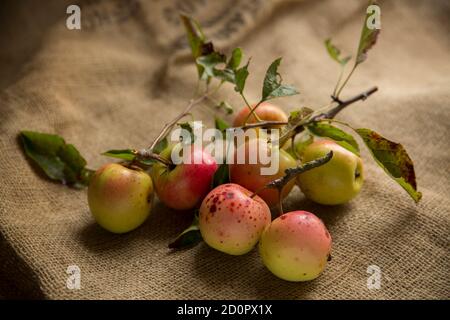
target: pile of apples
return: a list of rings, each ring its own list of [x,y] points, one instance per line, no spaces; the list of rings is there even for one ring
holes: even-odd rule
[[[306,197],[320,204],[331,205],[346,203],[358,194],[363,182],[362,161],[359,157],[331,140],[319,139],[301,150],[300,162],[282,147],[279,153],[279,171],[273,175],[260,175],[261,164],[229,164],[229,183],[220,185],[211,190],[213,178],[218,166],[214,158],[204,150],[191,146],[191,157],[201,159],[198,163],[169,165],[159,162],[153,165],[149,173],[132,165],[109,163],[97,170],[88,187],[88,201],[91,212],[100,226],[114,233],[129,232],[142,224],[150,214],[155,193],[168,208],[184,211],[199,208],[199,228],[204,241],[212,248],[231,255],[242,255],[248,253],[259,243],[259,252],[265,266],[279,278],[290,281],[305,281],[315,279],[323,271],[330,256],[332,240],[328,230],[320,219],[312,213],[304,211],[295,211],[282,214],[273,220],[270,209],[276,205],[279,199],[278,190],[263,188],[270,182],[285,175],[285,170],[324,156],[332,150],[333,155],[330,161],[321,166],[300,174],[297,178],[286,184],[281,193],[281,199],[285,198],[297,183]],[[254,111],[261,120],[287,122],[288,116],[276,105],[265,103]],[[246,107],[235,116],[233,127],[242,126],[250,112]],[[172,150],[170,146],[159,155],[169,158]],[[249,117],[247,123],[256,121],[255,117]],[[253,142],[247,140],[244,147]]]

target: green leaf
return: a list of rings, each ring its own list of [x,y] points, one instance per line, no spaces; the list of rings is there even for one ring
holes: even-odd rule
[[[214,175],[212,183],[212,189],[220,185],[225,184],[230,182],[229,173],[229,168],[228,164],[224,163],[219,166]]]
[[[230,126],[227,122],[220,118],[216,117],[215,120],[215,128],[221,131],[222,132],[226,131],[226,129],[230,128]]]
[[[135,150],[129,149],[113,149],[115,150],[110,150],[103,153],[102,154],[102,155],[114,158],[130,161],[134,160],[136,152]]]
[[[417,202],[421,199],[422,195],[421,193],[417,191],[417,186],[413,162],[402,145],[388,140],[372,130],[362,128],[364,129],[356,129],[356,131],[361,137],[369,149],[375,160],[381,168],[407,191],[410,196]]]
[[[234,111],[233,107],[227,102],[225,101],[221,101],[219,105],[216,105],[216,108],[226,110],[224,111],[228,114],[232,114]]]
[[[375,44],[380,33],[380,29],[369,29],[367,25],[367,20],[371,17],[373,13],[367,12],[364,20],[363,27],[361,33],[356,59],[355,66],[363,62],[367,59],[367,53]],[[369,6],[377,3],[376,1],[370,1]]]
[[[270,65],[266,73],[263,85],[262,98],[261,100],[264,101],[278,97],[288,96],[295,95],[299,93],[293,86],[280,84],[282,81],[281,76],[278,72],[278,68],[281,62],[281,58],[278,58]]]
[[[310,116],[314,111],[307,107],[303,107],[298,110],[292,111],[289,116],[288,120],[288,124],[282,128],[279,141],[281,147],[283,145],[297,133],[297,128],[303,124]]]
[[[180,17],[182,21],[186,31],[188,41],[194,60],[197,60],[198,57],[208,55],[214,51],[212,43],[207,41],[199,23],[194,19],[185,15],[181,14]],[[199,76],[202,80],[204,77],[204,69],[202,65],[197,64],[197,68]]]
[[[341,129],[324,122],[317,123],[317,122],[308,126],[308,130],[317,136],[329,138],[335,141],[343,147],[350,151],[359,156],[359,147],[357,142],[354,137]]]
[[[167,137],[165,137],[157,143],[153,149],[153,152],[157,154],[161,153],[164,149],[166,149],[168,145],[168,141]]]
[[[202,237],[199,228],[199,224],[197,215],[195,215],[194,219],[191,225],[186,229],[172,242],[167,246],[171,249],[177,249],[177,250],[195,246],[197,244],[201,241],[202,241]]]
[[[66,144],[63,138],[57,135],[41,133],[29,131],[22,131],[19,135],[26,155],[34,161],[45,173],[50,179],[59,181],[65,184],[77,187],[85,186],[89,183],[89,179],[92,171],[86,168],[86,161],[72,144]]]
[[[179,123],[178,125],[183,129],[188,131],[190,135],[190,140],[188,141],[182,141],[182,143],[191,144],[195,142],[196,137],[194,133],[194,130],[191,124],[192,123],[186,122],[184,123]]]
[[[198,65],[202,66],[204,68],[204,72],[210,77],[214,77],[219,74],[219,71],[215,69],[216,66],[221,63],[225,63],[226,61],[226,56],[217,52],[213,52],[208,55],[204,56],[201,56],[196,59]]]
[[[327,51],[331,58],[343,66],[345,66],[347,63],[351,58],[351,56],[348,56],[344,58],[341,58],[340,55],[341,51],[331,42],[331,39],[326,39],[325,42],[325,44]]]
[[[302,156],[303,153],[307,146],[309,146],[314,140],[313,136],[311,134],[307,133],[304,138],[300,140],[295,143],[295,153],[294,155],[296,159],[297,157],[298,156]]]
[[[250,61],[250,59],[249,59],[246,65],[236,70],[235,75],[235,88],[234,88],[236,92],[243,93],[245,87],[245,83],[248,76],[249,75],[248,68]]]
[[[226,67],[228,68],[226,69],[236,70],[239,66],[241,62],[243,55],[241,48],[235,48],[232,53],[232,55],[229,60]]]

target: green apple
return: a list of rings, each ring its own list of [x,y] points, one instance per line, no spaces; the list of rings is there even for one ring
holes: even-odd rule
[[[88,202],[92,215],[100,226],[109,231],[115,233],[124,233],[133,230],[142,224],[150,214],[153,197],[153,184],[149,175],[140,169],[128,168],[122,165],[114,163],[110,163],[105,165],[96,171],[88,187]]]
[[[323,140],[318,140],[306,147],[302,155],[302,162],[308,162],[326,155],[329,151],[333,151],[333,156],[329,162],[321,166],[301,174],[297,178],[298,184],[306,197],[318,203],[326,205],[336,205],[346,203],[356,196],[360,191],[363,184],[363,168],[362,161],[360,157],[331,140],[325,139]]]
[[[307,281],[317,278],[324,269],[327,263],[330,254],[332,241],[329,233],[322,221],[312,213],[305,211],[296,211],[284,214],[277,218],[264,230],[259,243],[259,249],[260,255],[264,264],[273,274],[282,279],[289,281]]]

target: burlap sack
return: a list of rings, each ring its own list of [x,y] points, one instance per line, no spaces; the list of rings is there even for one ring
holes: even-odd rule
[[[111,148],[146,147],[164,123],[175,115],[190,98],[196,83],[196,69],[181,53],[183,32],[176,13],[180,9],[197,17],[205,27],[205,32],[225,50],[238,44],[252,60],[246,93],[252,101],[259,97],[263,75],[269,63],[283,55],[281,71],[286,82],[294,84],[301,90],[301,95],[276,101],[287,110],[303,105],[320,106],[327,102],[338,74],[338,66],[328,58],[322,40],[331,35],[346,52],[354,52],[360,29],[366,1],[314,1],[286,2],[255,0],[215,1],[89,1],[81,2],[82,30],[68,30],[65,25],[67,1],[3,1],[1,12],[0,87],[0,168],[1,172],[0,195],[0,286],[3,297],[60,298],[64,299],[121,298],[137,299],[192,298],[256,299],[277,298],[299,299],[348,298],[364,299],[449,298],[450,278],[449,242],[450,218],[449,94],[450,76],[449,52],[450,8],[447,1],[382,1],[382,34],[368,61],[358,69],[343,96],[355,94],[376,84],[381,90],[366,101],[352,106],[338,117],[358,126],[372,128],[393,140],[402,142],[415,162],[422,202],[416,206],[405,192],[376,166],[367,152],[363,152],[367,178],[361,195],[348,205],[333,207],[313,205],[296,189],[285,204],[285,210],[304,209],[316,213],[325,221],[333,237],[333,258],[322,276],[309,283],[289,283],[276,278],[261,264],[257,251],[238,257],[222,254],[202,244],[191,250],[171,253],[166,246],[190,222],[190,218],[156,203],[153,214],[143,226],[126,235],[112,235],[95,224],[88,210],[85,191],[76,191],[46,180],[25,158],[16,139],[19,130],[26,129],[59,134],[78,147],[93,169],[108,161],[100,153]],[[68,265],[78,265],[81,271],[81,290],[71,290],[66,287]],[[367,268],[373,264],[381,269],[381,289],[369,290]],[[240,106],[240,99],[229,86],[218,96]],[[194,112],[197,118],[211,122],[211,114],[205,106]]]

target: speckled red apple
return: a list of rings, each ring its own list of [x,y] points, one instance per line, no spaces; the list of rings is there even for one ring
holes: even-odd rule
[[[153,186],[152,181],[149,175],[138,168],[132,169],[116,163],[111,163],[105,165],[96,171],[88,187],[88,202],[91,212],[98,224],[107,230],[116,233],[124,233],[133,230],[143,223],[150,214],[153,195]]]
[[[264,228],[270,224],[271,218],[271,213],[266,203],[258,196],[251,198],[252,192],[236,184],[231,183],[218,186],[212,190],[203,201],[199,213],[199,224],[201,233],[204,240],[207,244],[213,248],[228,254],[235,255],[241,255],[250,251],[257,243]]]
[[[307,281],[317,278],[324,269],[330,254],[332,241],[329,232],[323,223],[318,217],[311,213],[306,211],[295,211],[282,215],[273,221],[267,229],[263,232],[259,245],[259,251],[264,264],[273,274],[282,279],[290,281]]]
[[[211,155],[200,148],[195,148],[192,146],[190,158],[192,163],[183,163],[176,165],[173,169],[159,162],[153,166],[152,175],[158,197],[166,206],[178,210],[186,210],[194,208],[198,206],[211,188],[211,184],[214,174],[217,169],[217,165],[215,160]],[[172,147],[167,147],[160,155],[167,159],[171,158]]]

